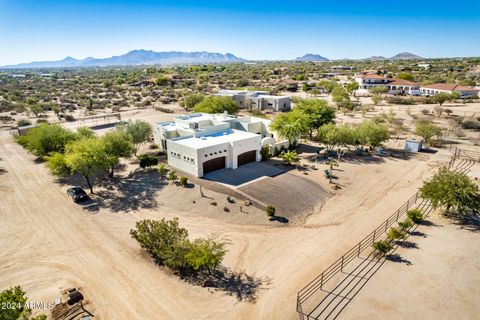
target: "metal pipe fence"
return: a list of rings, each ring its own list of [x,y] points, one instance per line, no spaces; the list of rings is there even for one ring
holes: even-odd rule
[[[396,211],[369,234],[327,268],[320,274],[298,292],[297,297],[297,311],[301,320],[305,319],[315,319],[310,316],[313,311],[309,313],[304,313],[302,305],[319,290],[322,290],[323,286],[337,274],[343,271],[346,265],[362,254],[366,249],[371,248],[375,241],[381,237],[384,237],[388,230],[392,226],[405,216],[409,209],[415,206],[419,200],[421,200],[417,207],[422,211],[425,217],[433,210],[429,201],[421,198],[420,193],[417,192],[409,199]],[[480,162],[480,152],[463,150],[456,148],[453,153],[448,165],[449,168],[454,168],[454,171],[468,172],[475,162]]]

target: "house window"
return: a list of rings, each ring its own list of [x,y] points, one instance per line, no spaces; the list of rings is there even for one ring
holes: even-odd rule
[[[227,152],[227,150],[224,150],[224,152]]]

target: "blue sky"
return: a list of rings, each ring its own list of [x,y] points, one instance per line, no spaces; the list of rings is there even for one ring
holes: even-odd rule
[[[480,56],[480,0],[434,1],[395,1],[387,2],[351,0],[335,1],[310,0],[298,1],[201,1],[148,1],[144,0],[130,1],[101,1],[0,0],[0,65],[42,60],[58,60],[68,56],[83,58],[90,56],[99,58],[122,54],[134,49],[149,49],[159,51],[204,51],[229,52],[246,59],[291,59],[306,53],[317,53],[332,59],[345,58],[362,58],[373,55],[391,56],[399,52],[407,51],[426,57]]]

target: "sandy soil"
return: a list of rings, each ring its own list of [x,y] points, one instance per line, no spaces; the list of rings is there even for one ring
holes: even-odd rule
[[[137,207],[128,211],[102,207],[92,212],[72,203],[65,193],[66,186],[56,183],[43,164],[39,164],[19,146],[14,143],[6,132],[0,132],[0,245],[3,253],[0,257],[0,288],[21,284],[33,301],[51,301],[66,287],[81,286],[89,302],[89,306],[99,319],[295,319],[296,292],[327,266],[367,234],[413,194],[424,179],[434,173],[440,161],[446,160],[446,150],[436,155],[405,160],[390,158],[370,162],[350,161],[341,163],[336,172],[341,189],[326,202],[321,210],[311,214],[303,226],[279,227],[272,225],[239,224],[236,220],[221,218],[221,206],[215,207],[206,202],[194,206],[190,204],[194,197],[199,197],[197,189],[181,191],[175,186],[166,186],[151,193],[154,205]],[[234,289],[209,289],[189,284],[154,265],[150,259],[129,236],[129,231],[139,219],[179,217],[181,225],[187,228],[192,238],[214,234],[232,241],[223,264],[239,278]],[[449,295],[450,303],[459,306],[467,302],[473,304],[479,292],[472,286],[466,285],[461,288],[462,295]],[[451,288],[447,281],[437,283],[429,298],[441,304],[442,292]],[[448,245],[441,255],[466,258],[469,253]],[[454,243],[464,249],[479,242],[469,233]],[[325,185],[322,170],[309,173],[306,177]],[[476,278],[468,275],[469,268],[459,265],[456,269],[475,284]],[[456,229],[444,227],[433,230],[447,233],[446,240],[452,243],[450,231]],[[360,304],[357,308],[352,302],[352,309],[366,313],[371,305]],[[398,316],[405,318],[413,312],[404,308],[396,311]],[[428,259],[427,255],[421,255],[410,269]],[[382,294],[378,294],[376,299],[381,299],[391,287],[382,287]],[[384,308],[378,317],[383,318],[390,314],[388,308]],[[211,192],[212,197],[226,198]]]
[[[409,240],[417,244],[416,248],[400,248],[395,252],[402,257],[403,263],[387,261],[364,287],[360,293],[347,307],[341,318],[346,319],[447,319],[477,319],[480,312],[480,260],[479,233],[463,229],[436,213],[428,219],[434,224],[430,226],[420,226],[417,230],[425,234],[423,237],[410,237]]]

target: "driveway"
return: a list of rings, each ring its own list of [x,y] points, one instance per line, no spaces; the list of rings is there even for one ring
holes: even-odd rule
[[[317,206],[324,203],[330,194],[318,184],[308,179],[292,173],[287,172],[283,174],[273,177],[267,177],[242,186],[236,189],[267,205],[272,205],[276,207],[278,215],[288,219],[291,222],[301,222],[306,214],[310,213]]]
[[[203,178],[214,181],[231,186],[236,187],[251,181],[264,177],[273,177],[281,174],[286,171],[282,169],[262,162],[254,162],[243,165],[236,169],[223,169],[211,172],[206,174]]]

